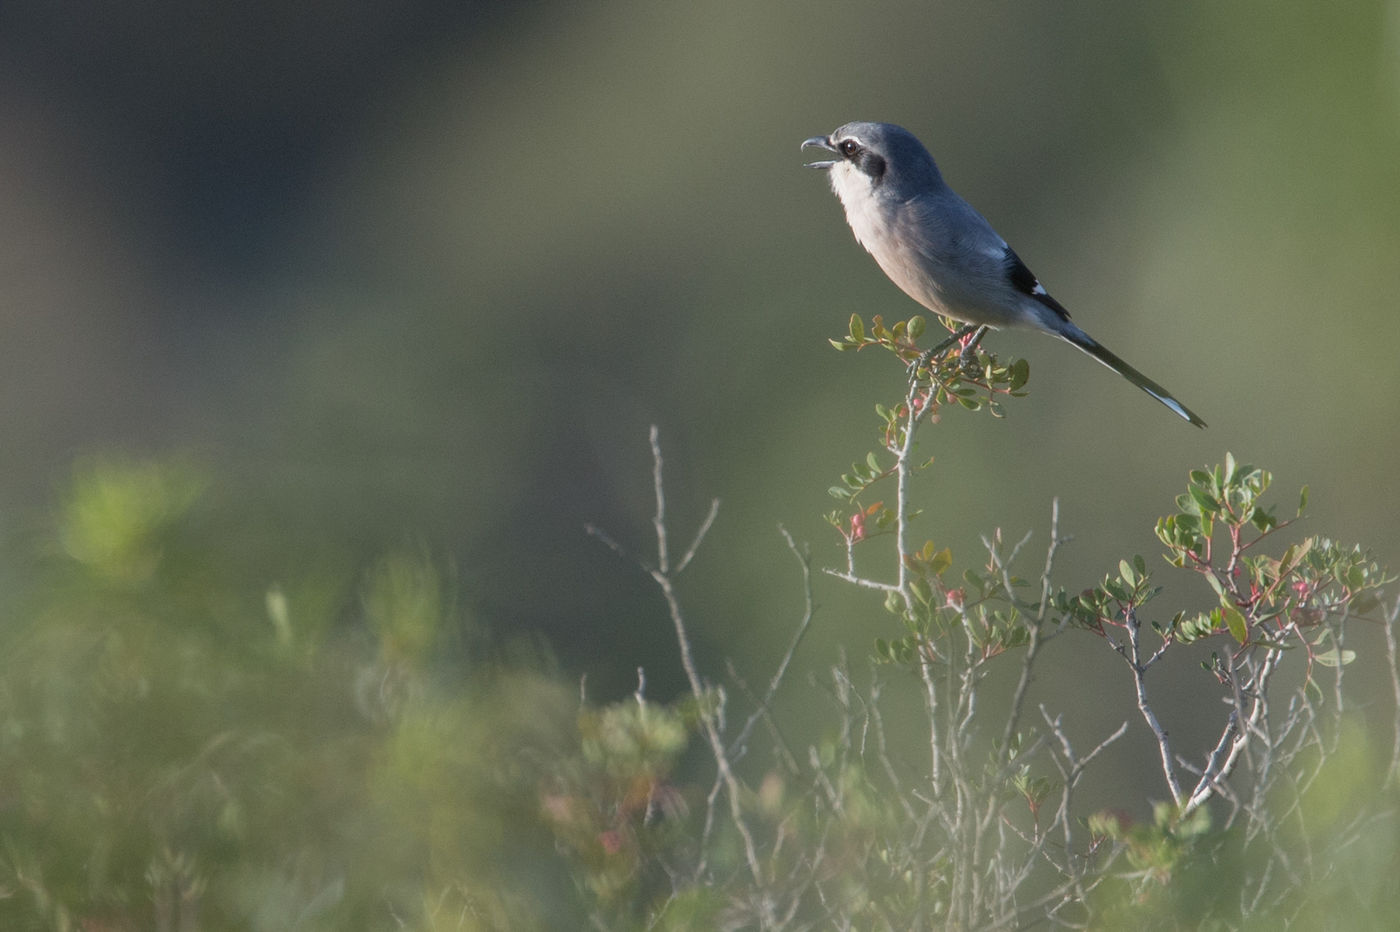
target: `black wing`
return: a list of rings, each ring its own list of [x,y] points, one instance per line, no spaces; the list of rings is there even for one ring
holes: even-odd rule
[[[1070,315],[1066,308],[1050,295],[1034,274],[1011,248],[1007,245],[1006,250],[1007,274],[1008,280],[1016,290],[1031,297],[1068,320]]]

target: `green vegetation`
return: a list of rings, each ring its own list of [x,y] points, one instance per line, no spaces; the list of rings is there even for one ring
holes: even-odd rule
[[[1029,366],[954,347],[920,369],[903,401],[878,407],[878,445],[832,489],[844,564],[826,574],[871,593],[891,615],[866,684],[842,661],[824,686],[787,680],[787,666],[813,619],[809,554],[794,542],[806,603],[783,662],[763,689],[699,668],[675,580],[703,555],[713,510],[682,555],[669,540],[660,440],[653,432],[656,555],[639,561],[663,593],[691,689],[673,704],[648,698],[643,673],[632,698],[596,705],[556,673],[539,649],[501,639],[468,615],[452,569],[421,548],[399,547],[354,573],[329,571],[315,555],[286,556],[280,577],[255,583],[213,473],[184,462],[87,461],[76,469],[47,532],[17,561],[28,584],[6,607],[0,685],[0,924],[9,929],[412,929],[1005,928],[1039,924],[1106,927],[1373,927],[1399,905],[1389,878],[1400,865],[1399,742],[1386,753],[1377,726],[1400,721],[1392,697],[1355,706],[1345,671],[1367,666],[1400,690],[1395,645],[1396,610],[1379,599],[1389,576],[1364,551],[1319,537],[1282,538],[1303,510],[1281,519],[1267,499],[1269,473],[1226,456],[1223,465],[1191,472],[1187,491],[1157,526],[1167,574],[1204,583],[1205,609],[1158,608],[1163,587],[1146,559],[1131,556],[1095,585],[1068,590],[1053,580],[1057,526],[1034,573],[1021,575],[1025,546],[992,533],[976,566],[914,533],[930,520],[916,506],[917,436],[954,411],[991,412],[1024,392]],[[1111,651],[1137,701],[1132,722],[1091,738],[1052,706],[1028,700],[1035,680],[1074,680],[1078,670],[1045,662],[1046,646],[1066,638],[1076,652]],[[1185,753],[1161,721],[1174,718],[1176,699],[1154,677],[1168,657],[1205,648],[1193,688],[1219,694],[1206,754]],[[1136,788],[1138,814],[1102,805],[1088,777],[1131,727],[1151,734],[1158,780]],[[813,692],[828,709],[826,734],[808,748],[791,745],[771,708],[777,694]],[[918,358],[919,319],[890,328],[853,321],[845,348],[888,348],[903,366]],[[912,696],[925,723],[921,744],[894,748],[884,714]],[[884,693],[900,681],[920,684],[897,700]],[[1361,622],[1385,638],[1352,635]]]

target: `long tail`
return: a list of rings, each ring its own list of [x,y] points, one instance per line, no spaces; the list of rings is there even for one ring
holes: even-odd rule
[[[1099,343],[1078,327],[1066,320],[1067,327],[1057,331],[1056,335],[1123,377],[1187,421],[1195,426],[1203,428],[1207,425],[1202,419],[1174,397],[1168,390],[1143,374]]]

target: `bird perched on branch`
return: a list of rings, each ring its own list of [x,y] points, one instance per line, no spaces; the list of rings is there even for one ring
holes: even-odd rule
[[[889,123],[850,122],[826,136],[811,137],[801,145],[829,150],[835,158],[809,163],[809,167],[828,171],[832,188],[844,207],[846,218],[858,242],[872,255],[886,275],[908,295],[931,311],[970,325],[957,335],[978,338],[986,328],[1027,327],[1061,338],[1128,380],[1191,424],[1204,428],[1205,422],[1162,387],[1096,341],[1072,321],[1067,310],[1046,291],[1037,278],[990,224],[945,183],[933,158],[916,137],[903,128]]]

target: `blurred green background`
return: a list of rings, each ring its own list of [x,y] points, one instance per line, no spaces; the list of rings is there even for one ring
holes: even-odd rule
[[[921,530],[975,564],[978,535],[996,527],[1043,542],[1053,496],[1073,542],[1058,562],[1063,586],[1086,586],[1131,553],[1156,554],[1152,527],[1193,468],[1232,453],[1275,471],[1285,513],[1299,485],[1312,485],[1310,531],[1361,542],[1390,564],[1400,552],[1400,431],[1400,4],[1393,2],[1208,4],[644,3],[476,5],[416,0],[203,6],[155,2],[88,6],[10,0],[0,8],[0,519],[10,555],[0,574],[11,655],[43,637],[44,568],[65,548],[53,524],[72,478],[101,456],[176,462],[199,476],[207,501],[191,549],[256,606],[222,637],[264,638],[260,598],[275,585],[332,619],[357,602],[350,579],[402,547],[448,566],[458,613],[495,639],[528,641],[598,700],[626,695],[644,666],[650,694],[666,699],[683,689],[673,638],[649,581],[583,533],[590,521],[641,552],[647,546],[651,501],[647,425],[660,426],[673,522],[683,538],[717,496],[721,514],[683,590],[702,666],[719,677],[725,657],[755,683],[773,670],[801,607],[798,577],[777,525],[811,543],[818,567],[841,561],[825,488],[874,442],[873,404],[897,399],[902,377],[886,358],[832,352],[851,312],[897,319],[916,311],[853,242],[823,178],[802,168],[798,142],[854,118],[901,122],[928,143],[952,185],[986,215],[1087,330],[1175,392],[1211,424],[1198,433],[1072,349],[1033,334],[994,334],[989,348],[1032,360],[1031,394],[1002,421],[951,415],[924,443],[936,460],[917,491],[928,513]],[[892,622],[870,599],[819,578],[817,622],[797,661],[802,671],[828,668],[841,646],[858,659]],[[1131,691],[1101,652],[1060,641],[1063,659],[1084,671],[1072,692],[1042,696],[1100,736],[1131,713]],[[1201,672],[1174,673],[1184,697]],[[806,728],[798,695],[784,713]]]

